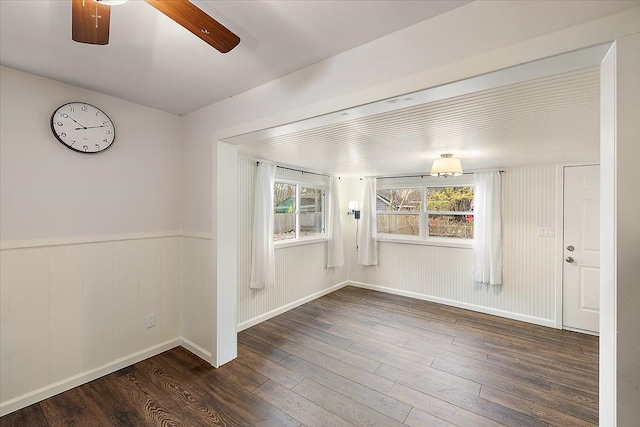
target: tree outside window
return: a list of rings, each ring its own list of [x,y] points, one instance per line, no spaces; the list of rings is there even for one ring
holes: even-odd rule
[[[451,186],[449,187],[428,187],[427,194],[428,236],[462,238],[473,238],[473,187],[469,186],[461,187]]]
[[[458,238],[468,239],[473,238],[473,186],[447,186],[431,187],[425,186],[416,188],[378,189],[376,194],[377,228],[379,234],[404,236]]]

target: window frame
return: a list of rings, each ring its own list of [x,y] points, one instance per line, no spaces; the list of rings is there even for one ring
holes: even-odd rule
[[[295,200],[296,208],[294,213],[295,217],[295,238],[275,240],[275,227],[274,230],[274,247],[279,248],[328,240],[326,227],[327,219],[327,213],[326,209],[327,205],[328,187],[320,184],[309,183],[302,180],[296,180],[281,178],[275,178],[274,184],[286,184],[295,186]],[[300,216],[301,212],[300,205],[300,195],[302,187],[322,191],[322,220],[321,222],[322,232],[320,233],[302,237],[300,235]],[[274,213],[274,223],[275,221],[275,211]],[[275,210],[275,206],[272,208]]]
[[[422,207],[419,212],[394,212],[380,211],[376,210],[376,221],[379,214],[390,215],[419,214],[419,231],[418,235],[408,235],[385,233],[377,233],[377,239],[384,242],[401,243],[470,248],[473,246],[473,238],[429,236],[429,219],[430,215],[474,215],[474,211],[435,211],[427,209],[427,204],[428,190],[432,188],[455,187],[471,187],[475,193],[475,185],[472,183],[461,182],[451,183],[437,182],[439,183],[417,183],[393,185],[386,184],[381,186],[376,189],[376,198],[378,190],[422,189]]]
[[[377,194],[379,190],[399,190],[418,189],[422,192],[421,197],[421,208],[417,211],[378,211],[376,208],[376,223],[380,214],[385,215],[400,216],[411,215],[413,216],[418,215],[419,217],[418,221],[419,231],[418,235],[395,234],[391,233],[377,233],[377,239],[384,239],[387,237],[395,239],[408,240],[419,240],[423,239],[423,230],[424,208],[425,196],[424,191],[425,189],[423,184],[418,185],[412,184],[414,185],[390,186],[386,186],[376,189],[376,200],[377,198]],[[377,207],[377,199],[375,205]]]

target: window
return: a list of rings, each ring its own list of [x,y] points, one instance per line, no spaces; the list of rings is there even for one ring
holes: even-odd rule
[[[323,237],[325,233],[325,192],[323,188],[308,186],[304,184],[276,181],[274,187],[274,241],[280,241],[318,237]]]
[[[422,186],[409,188],[378,189],[376,194],[377,230],[380,235],[416,238],[452,238],[469,239],[473,238],[473,186]]]
[[[459,187],[453,185],[448,187],[427,187],[427,194],[426,209],[428,225],[428,236],[460,238],[465,238],[469,239],[473,238],[473,187],[469,186]]]
[[[420,236],[420,228],[422,204],[422,188],[409,188],[407,189],[400,189],[378,190],[376,199],[377,221],[377,227],[378,233],[385,234],[394,234],[414,236]]]

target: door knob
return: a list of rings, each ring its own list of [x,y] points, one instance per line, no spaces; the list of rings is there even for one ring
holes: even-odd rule
[[[574,251],[574,249],[575,249],[573,245],[569,245],[568,247],[567,245],[567,250],[570,251]]]
[[[566,260],[566,262],[571,263],[573,263],[575,261],[573,257],[567,257]]]

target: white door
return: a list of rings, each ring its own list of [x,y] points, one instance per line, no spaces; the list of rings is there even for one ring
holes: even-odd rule
[[[600,278],[599,273],[600,262],[599,243],[599,165],[564,167],[564,213],[563,312],[563,326],[568,329],[597,333],[599,329]]]

